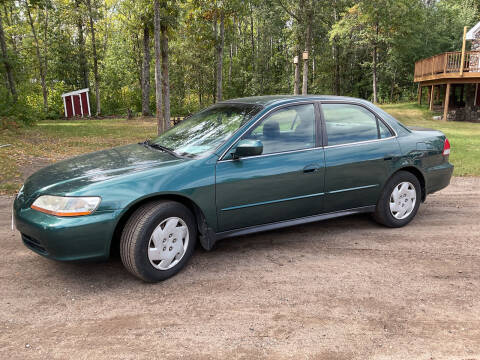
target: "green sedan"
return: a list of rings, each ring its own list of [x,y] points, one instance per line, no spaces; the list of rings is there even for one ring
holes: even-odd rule
[[[390,115],[369,102],[353,98],[325,96],[264,96],[236,99],[218,103],[190,117],[157,138],[139,143],[83,155],[45,167],[27,179],[14,201],[14,220],[23,242],[28,248],[48,258],[65,261],[108,258],[116,249],[129,272],[146,281],[153,282],[163,280],[179,272],[190,258],[198,241],[207,251],[220,239],[358,213],[373,213],[374,220],[388,227],[401,227],[411,222],[427,195],[444,188],[449,184],[453,169],[449,161],[450,145],[444,134],[435,130],[407,128]]]

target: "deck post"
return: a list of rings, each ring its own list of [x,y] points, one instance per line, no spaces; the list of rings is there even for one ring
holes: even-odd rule
[[[430,99],[429,108],[431,112],[433,109],[434,97],[435,85],[432,85],[431,88],[430,95]]]
[[[460,71],[460,76],[463,76],[464,64],[465,58],[466,40],[467,28],[465,25],[464,30],[462,48],[461,58]]]
[[[420,82],[418,83],[417,98],[418,104],[421,105],[422,91],[422,87]]]
[[[474,106],[477,106],[477,102],[478,90],[479,84],[477,83],[476,82],[475,91]]]
[[[443,120],[446,121],[447,121],[447,117],[449,105],[450,93],[450,83],[447,83],[446,86],[445,98],[444,105],[444,109]]]

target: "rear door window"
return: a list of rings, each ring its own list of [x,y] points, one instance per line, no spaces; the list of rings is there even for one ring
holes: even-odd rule
[[[329,146],[346,144],[365,141],[375,140],[392,136],[388,127],[371,112],[360,105],[335,103],[334,104],[324,103],[322,106]]]

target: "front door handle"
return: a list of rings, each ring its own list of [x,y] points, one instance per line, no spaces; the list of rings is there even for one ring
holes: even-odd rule
[[[312,164],[305,166],[303,170],[304,173],[313,173],[319,171],[321,166],[318,164]]]

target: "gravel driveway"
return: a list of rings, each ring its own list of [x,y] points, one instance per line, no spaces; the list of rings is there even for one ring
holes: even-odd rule
[[[0,359],[177,359],[282,358],[311,359],[480,359],[480,178],[454,178],[450,187],[429,197],[412,223],[403,229],[389,229],[378,226],[367,215],[349,217],[221,241],[211,253],[198,249],[186,269],[166,282],[153,285],[140,282],[127,273],[118,259],[103,263],[59,263],[42,258],[24,247],[18,233],[10,230],[11,197],[0,197]]]

